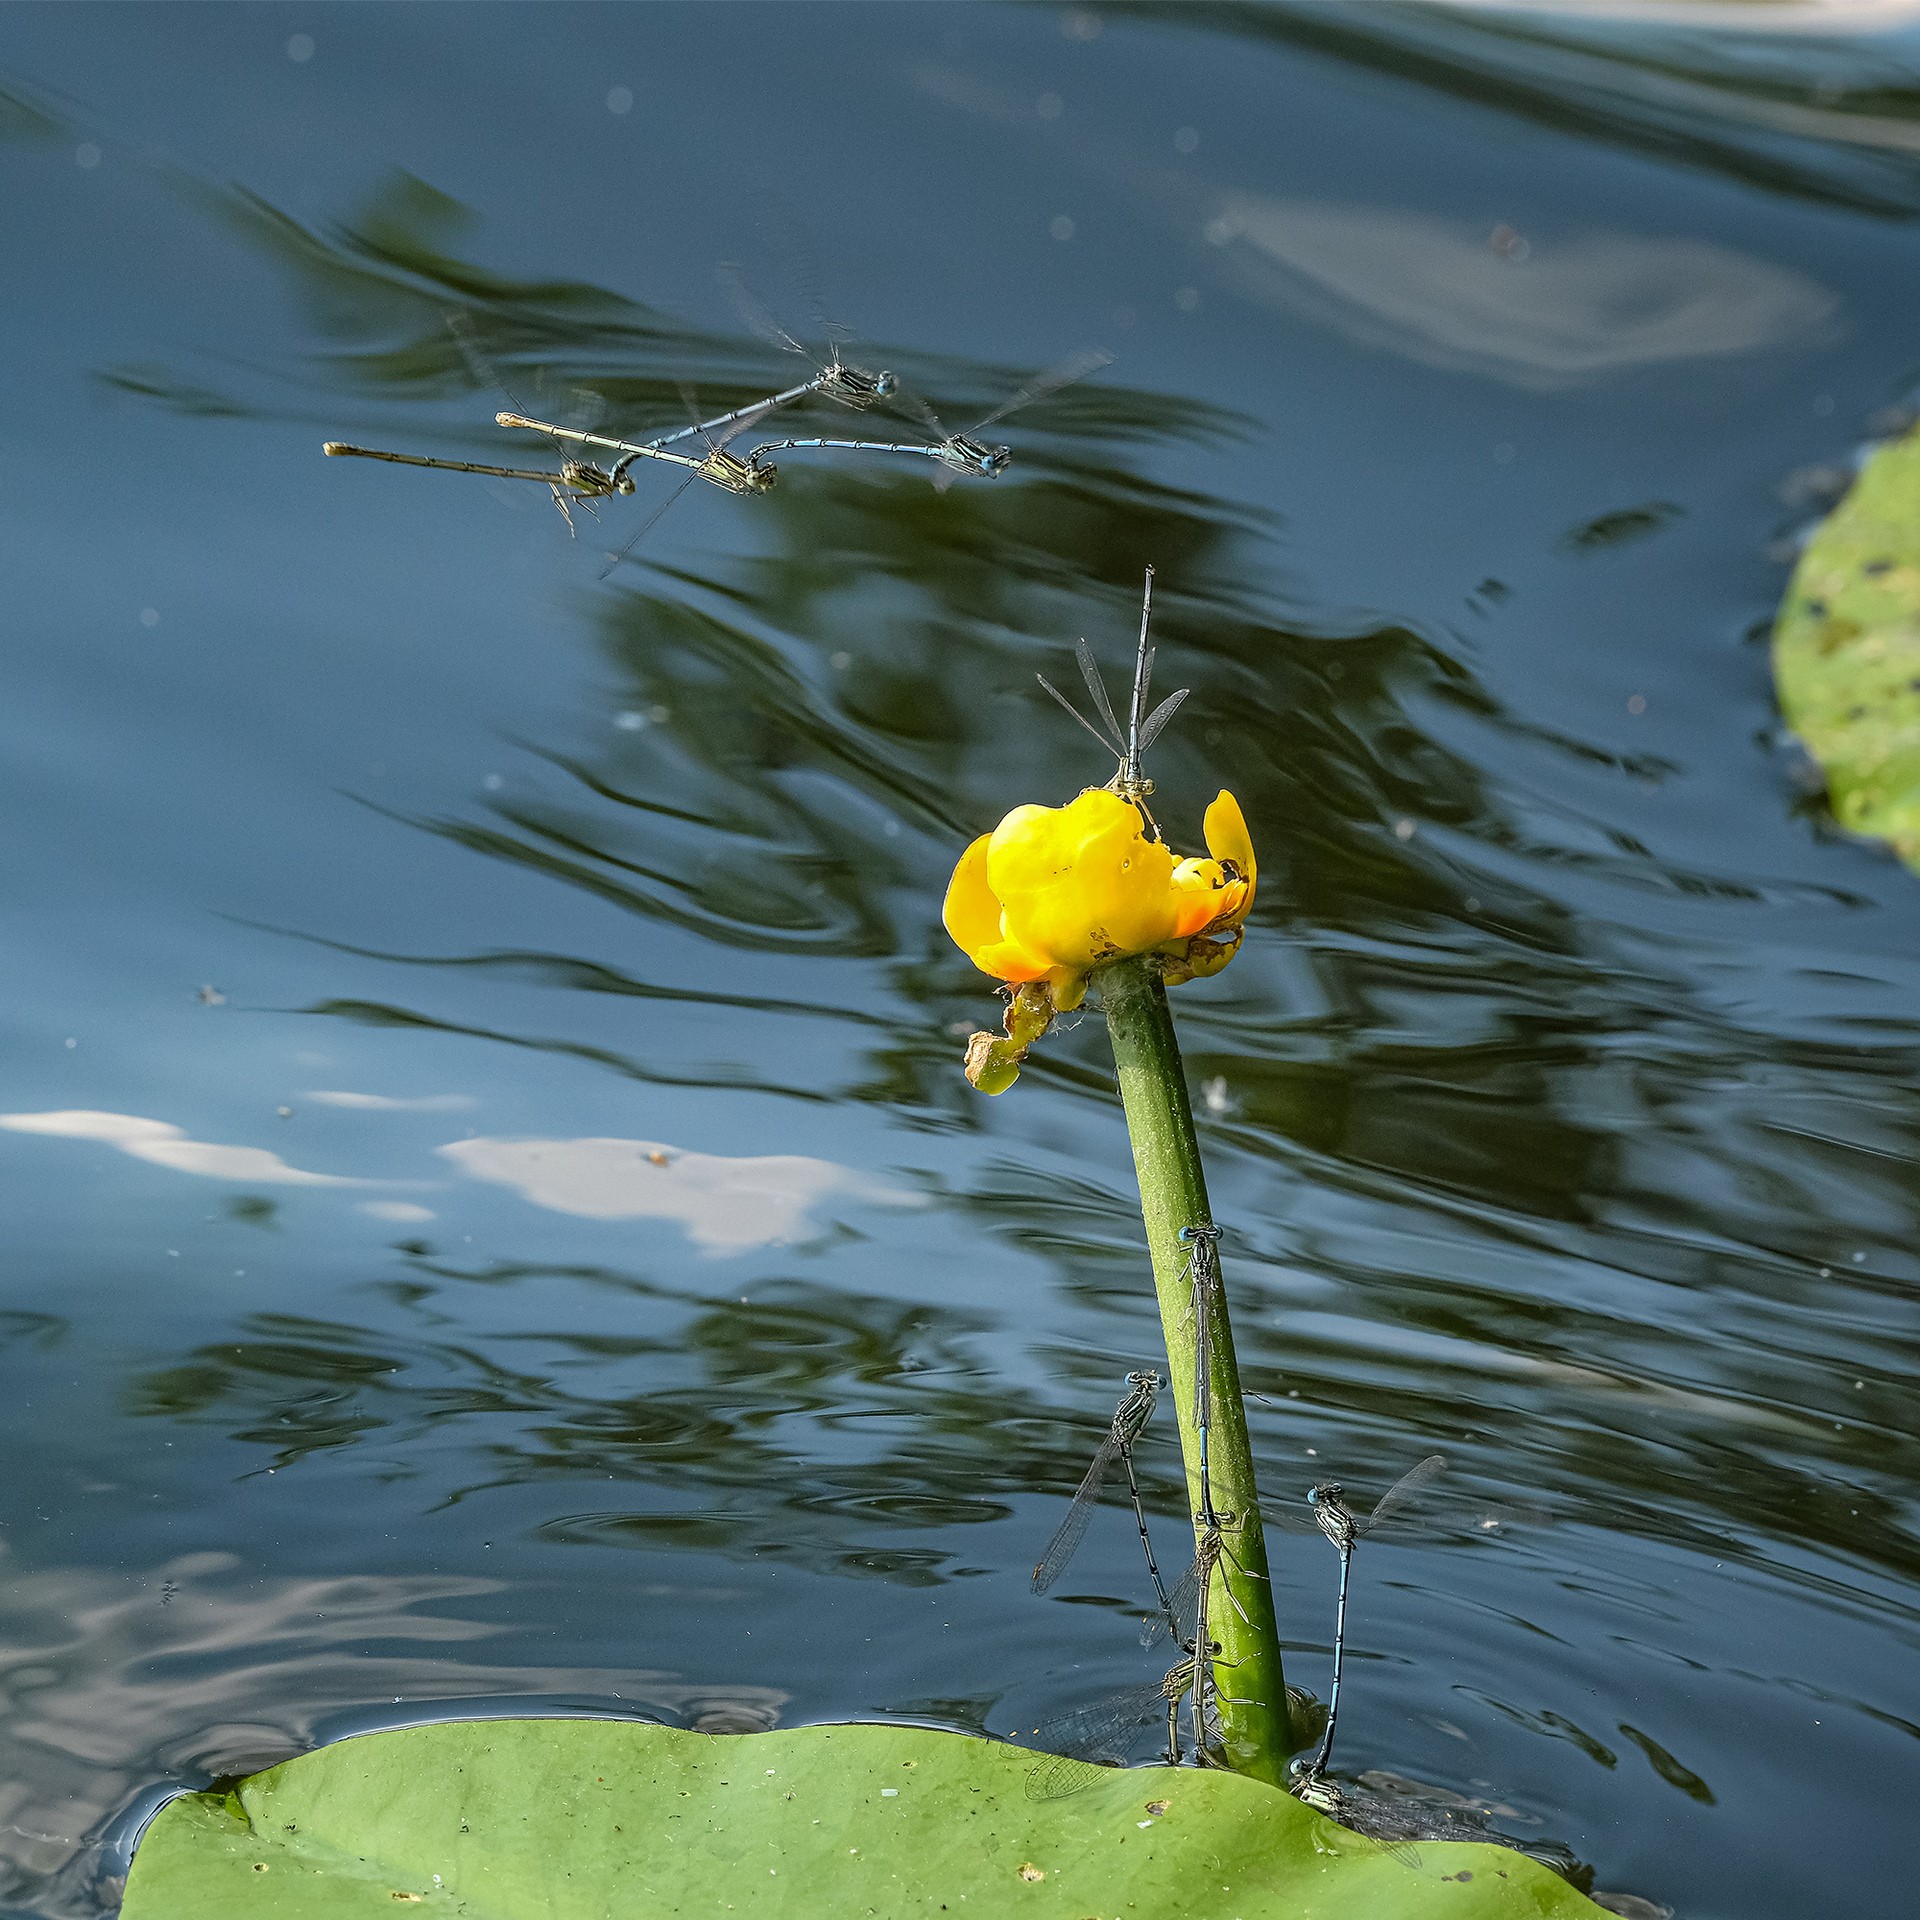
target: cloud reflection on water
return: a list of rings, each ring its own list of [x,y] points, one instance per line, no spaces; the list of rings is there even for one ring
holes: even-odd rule
[[[1630,368],[1741,354],[1808,340],[1829,326],[1840,304],[1834,294],[1798,272],[1706,240],[1604,232],[1532,247],[1524,259],[1509,259],[1467,225],[1409,211],[1232,193],[1209,229],[1209,237],[1228,247],[1238,275],[1258,296],[1308,312],[1359,338],[1429,365],[1469,370],[1537,390],[1570,385]]]
[[[177,1125],[139,1116],[92,1110],[65,1110],[39,1113],[0,1114],[0,1126],[12,1131],[99,1142],[154,1165],[202,1176],[261,1184],[321,1186],[365,1186],[391,1183],[317,1173],[293,1167],[268,1149],[225,1145],[193,1140]]]
[[[877,1181],[834,1162],[803,1155],[725,1156],[688,1152],[653,1141],[615,1138],[507,1139],[482,1137],[448,1144],[436,1150],[471,1176],[509,1186],[535,1205],[582,1217],[600,1219],[656,1218],[678,1222],[705,1256],[718,1257],[764,1246],[790,1243],[816,1232],[815,1210],[832,1195],[894,1207],[922,1205],[921,1195]]]

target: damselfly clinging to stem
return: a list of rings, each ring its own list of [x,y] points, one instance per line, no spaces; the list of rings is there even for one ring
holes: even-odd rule
[[[1144,756],[1190,690],[1183,688],[1170,695],[1149,713],[1147,705],[1156,650],[1149,642],[1154,568],[1146,567],[1142,614],[1127,725],[1123,728],[1114,711],[1089,642],[1082,636],[1076,648],[1080,668],[1102,725],[1090,721],[1043,675],[1037,675],[1041,685],[1079,724],[1118,756],[1119,766],[1106,787],[1138,807],[1153,837],[1161,837],[1146,803],[1155,785],[1144,773]]]
[[[1239,1516],[1214,1507],[1210,1463],[1211,1407],[1214,1377],[1212,1347],[1221,1284],[1217,1250],[1220,1230],[1211,1223],[1184,1228],[1178,1237],[1188,1251],[1187,1275],[1190,1281],[1190,1327],[1193,1344],[1193,1430],[1197,1441],[1199,1496],[1194,1521],[1198,1535],[1194,1556],[1163,1603],[1160,1614],[1149,1618],[1142,1629],[1142,1644],[1151,1647],[1169,1632],[1193,1656],[1192,1711],[1195,1755],[1203,1761],[1210,1749],[1217,1684],[1215,1664],[1220,1648],[1212,1633],[1216,1573],[1230,1567],[1251,1578],[1234,1554],[1228,1537],[1239,1530]],[[1252,1624],[1229,1579],[1222,1578],[1218,1588],[1243,1623]]]
[[[1080,354],[1024,387],[962,433],[950,433],[925,401],[903,390],[900,396],[934,436],[930,442],[892,442],[821,437],[794,438],[757,445],[747,458],[756,464],[763,456],[785,450],[835,450],[907,454],[927,458],[939,465],[937,484],[946,484],[954,474],[996,478],[1011,461],[1012,447],[987,443],[978,436],[1014,412],[1108,364],[1114,356],[1100,349]]]
[[[1152,1415],[1161,1379],[1157,1371],[1130,1371],[1126,1377],[1128,1391],[1113,1414],[1109,1426],[1071,1501],[1069,1509],[1032,1572],[1032,1592],[1045,1594],[1069,1563],[1086,1533],[1106,1477],[1116,1456],[1124,1465],[1139,1537],[1160,1612],[1166,1616],[1170,1601],[1154,1556],[1133,1459],[1133,1448]]]
[[[1026,1794],[1030,1800],[1045,1801],[1066,1797],[1090,1784],[1089,1767],[1122,1765],[1141,1729],[1162,1720],[1166,1727],[1167,1745],[1163,1758],[1168,1766],[1179,1763],[1178,1709],[1181,1699],[1193,1686],[1197,1664],[1190,1654],[1175,1665],[1159,1682],[1134,1686],[1050,1719],[1034,1729],[1034,1740],[1050,1754],[1027,1773]]]

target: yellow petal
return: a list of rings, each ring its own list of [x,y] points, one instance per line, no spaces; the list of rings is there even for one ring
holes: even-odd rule
[[[987,880],[987,852],[991,836],[981,836],[966,849],[956,866],[943,905],[943,921],[951,937],[980,970],[994,977],[1014,983],[1038,979],[1047,973],[1050,963],[1005,936],[1002,909]]]
[[[1000,903],[993,894],[987,880],[987,852],[990,836],[984,834],[971,843],[961,856],[949,884],[943,905],[943,924],[958,947],[969,956],[1002,938]]]
[[[986,863],[992,890],[1001,903],[1007,935],[1033,954],[1046,954],[1056,965],[1080,971],[1124,955],[1148,950],[1173,936],[1178,915],[1172,891],[1173,856],[1163,844],[1146,840],[1139,810],[1110,791],[1093,788],[1062,808],[1021,807],[1009,814],[993,835]]]
[[[1257,879],[1257,866],[1251,840],[1238,802],[1230,792],[1223,789],[1206,811],[1204,833],[1209,851],[1217,862],[1233,864],[1246,884],[1245,905],[1250,906]]]
[[[1084,1001],[1088,983],[1086,972],[1061,967],[1049,971],[1048,980],[1054,1007],[1059,1012],[1075,1011]]]

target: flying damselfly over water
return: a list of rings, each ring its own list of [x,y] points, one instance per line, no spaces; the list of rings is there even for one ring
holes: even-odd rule
[[[787,396],[775,396],[646,442],[626,441],[561,422],[551,422],[530,417],[483,356],[465,314],[449,315],[447,323],[478,384],[496,386],[513,404],[495,415],[498,425],[539,433],[553,443],[560,458],[558,470],[461,461],[380,450],[332,440],[323,444],[326,455],[363,457],[392,463],[546,483],[571,532],[573,507],[634,492],[632,470],[637,460],[655,460],[685,471],[686,483],[700,478],[736,494],[762,494],[775,484],[777,469],[770,464],[745,462],[727,450],[730,441],[752,427]],[[622,456],[607,468],[569,455],[568,444],[604,448]],[[674,450],[672,444],[699,434],[707,443],[703,458]]]
[[[374,449],[344,442],[329,441],[322,444],[325,456],[352,456],[400,464],[509,479],[545,482],[570,531],[574,528],[571,507],[633,492],[633,482],[623,475],[617,477],[587,461],[563,460],[556,471],[459,461]]]
[[[899,398],[933,435],[930,441],[901,442],[820,437],[798,437],[757,445],[747,456],[751,462],[784,450],[832,450],[906,454],[930,459],[940,467],[935,484],[945,486],[957,474],[993,478],[1003,472],[1013,456],[1011,447],[982,441],[978,436],[1011,414],[1111,363],[1112,354],[1098,349],[1085,351],[1031,382],[962,433],[951,433],[923,399],[901,388]]]
[[[859,412],[897,393],[899,382],[890,370],[871,372],[843,361],[839,341],[822,315],[816,315],[828,337],[827,359],[822,360],[774,318],[749,291],[737,266],[727,263],[720,268],[720,277],[734,306],[751,330],[773,347],[808,361],[815,369],[814,377],[773,397],[770,406],[784,405],[814,395]]]
[[[538,481],[546,484],[571,533],[575,529],[571,509],[578,504],[592,512],[591,502],[633,493],[633,482],[623,469],[609,471],[587,460],[571,458],[563,440],[574,430],[541,427],[553,445],[559,463],[555,469],[460,461],[374,449],[337,441],[324,442],[323,451],[327,456],[349,456],[492,477]],[[446,323],[476,386],[497,388],[518,408],[512,394],[479,346],[468,314],[456,312],[446,316]]]

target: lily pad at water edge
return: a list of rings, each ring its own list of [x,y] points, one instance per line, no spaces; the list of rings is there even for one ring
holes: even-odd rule
[[[1920,431],[1879,449],[1803,553],[1777,618],[1773,643],[1776,684],[1784,718],[1825,770],[1833,813],[1849,831],[1885,839],[1909,866],[1920,872]]]
[[[492,1920],[652,1920],[675,1915],[801,1916],[940,1915],[1071,1920],[1127,1915],[1143,1920],[1393,1920],[1598,1915],[1599,1909],[1533,1860],[1490,1844],[1424,1843],[1402,1857],[1333,1825],[1280,1790],[1231,1774],[1190,1769],[1075,1769],[1062,1797],[1030,1798],[1036,1757],[1014,1746],[919,1727],[825,1726],[743,1736],[710,1736],[627,1721],[523,1720],[454,1722],[350,1738],[256,1775],[231,1793],[184,1795],[164,1807],[138,1846],[123,1920],[338,1920],[416,1911]]]

